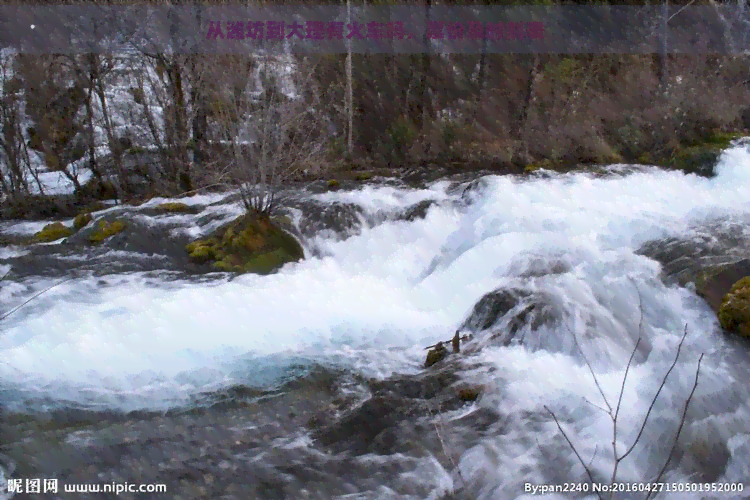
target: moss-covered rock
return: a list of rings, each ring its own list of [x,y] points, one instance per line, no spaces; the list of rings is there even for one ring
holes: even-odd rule
[[[93,233],[89,235],[89,241],[94,244],[99,243],[112,236],[121,232],[126,228],[125,223],[119,220],[116,220],[110,223],[103,220],[98,223],[97,228]]]
[[[71,229],[60,222],[56,222],[51,224],[46,225],[41,231],[37,232],[34,236],[34,241],[45,243],[54,241],[71,236],[75,232]]]
[[[339,181],[335,179],[330,179],[332,180],[327,181],[327,186],[329,190],[335,190],[339,188],[340,187],[340,183]]]
[[[480,386],[465,386],[458,389],[458,395],[459,399],[465,402],[471,402],[476,401],[484,390],[484,387]]]
[[[424,366],[426,369],[445,359],[449,355],[448,351],[442,343],[438,343],[435,347],[428,351]]]
[[[186,248],[191,259],[192,260],[197,263],[203,263],[216,259],[216,254],[214,250],[214,243],[210,240],[196,240],[196,241],[189,243]]]
[[[166,202],[156,206],[155,209],[160,212],[167,213],[183,213],[192,212],[193,208],[185,203],[177,202]]]
[[[264,216],[246,215],[221,228],[207,238],[194,241],[186,246],[190,259],[196,263],[203,264],[211,262],[213,267],[219,270],[242,273],[270,274],[289,262],[295,262],[304,258],[304,251],[299,243],[293,236],[282,229],[278,223]]]
[[[87,225],[92,221],[92,217],[90,213],[84,212],[76,216],[74,220],[74,230],[77,231],[81,229]]]
[[[524,167],[524,173],[531,173],[542,169],[555,171],[560,169],[561,165],[560,163],[550,159],[545,159],[529,164]]]
[[[370,172],[362,172],[357,174],[356,173],[355,180],[360,181],[365,181],[369,180],[373,178],[373,174]]]
[[[745,337],[750,338],[750,276],[741,279],[733,285],[730,291],[724,297],[718,312],[718,316],[721,326],[726,330],[738,333]]]

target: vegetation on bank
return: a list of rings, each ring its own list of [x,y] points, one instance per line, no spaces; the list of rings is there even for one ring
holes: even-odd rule
[[[220,55],[186,54],[75,54],[17,54],[0,61],[4,81],[0,109],[5,135],[0,144],[0,161],[8,165],[0,179],[4,216],[18,216],[23,210],[41,216],[57,209],[34,192],[42,187],[31,168],[35,158],[67,177],[74,188],[74,213],[96,200],[109,199],[131,202],[148,197],[258,184],[269,196],[293,180],[331,179],[331,190],[342,177],[364,182],[371,171],[386,168],[395,176],[421,165],[467,163],[499,171],[532,172],[540,169],[569,170],[580,164],[650,163],[706,176],[728,139],[750,129],[750,90],[747,85],[750,57],[672,54],[438,54],[427,51],[421,54],[351,54],[352,107],[347,106],[347,54],[291,55],[295,70],[286,81],[278,75],[284,61],[255,54]],[[93,173],[86,183],[69,166],[74,161]],[[103,158],[95,153],[103,147],[111,153]],[[127,85],[120,80],[123,74],[131,76]]]

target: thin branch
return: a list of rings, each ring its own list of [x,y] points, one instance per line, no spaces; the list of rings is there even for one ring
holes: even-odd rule
[[[619,464],[625,457],[618,457],[617,450],[617,422],[627,379],[632,362],[640,344],[642,338],[643,326],[643,319],[644,315],[643,311],[642,296],[636,285],[636,289],[638,293],[640,317],[639,324],[639,336],[627,364],[622,383],[614,416],[612,417],[613,423],[613,439],[612,443],[613,449],[614,464],[611,482],[613,485],[616,480]],[[609,497],[613,498],[614,490]]]
[[[596,385],[608,409],[610,414],[612,413],[612,408],[608,401],[600,384],[588,359],[582,349],[574,332],[565,324],[566,329],[570,332],[591,374],[594,379]]]
[[[696,371],[693,387],[685,403],[685,404],[680,422],[673,444],[668,457],[663,467],[654,482],[659,482],[667,468],[676,448],[677,442],[685,422],[688,407],[697,387],[698,383],[700,368],[704,353],[702,353],[699,358]],[[649,492],[646,498],[648,500],[653,492]]]
[[[430,400],[425,400],[428,410],[433,418],[433,424],[444,454],[451,464],[453,468],[457,473],[458,476],[461,481],[464,488],[466,487],[466,483],[462,475],[460,468],[456,464],[448,450],[442,437],[436,420],[438,419],[433,412],[431,407]],[[440,425],[442,428],[442,420],[440,420]]]
[[[642,435],[651,412],[653,409],[660,393],[664,386],[669,375],[674,368],[678,360],[681,350],[683,344],[687,334],[687,323],[682,337],[678,346],[676,356],[669,369],[665,375],[650,405],[635,441],[622,457],[618,460],[622,460],[632,452]]]
[[[579,461],[584,468],[587,474],[592,485],[595,483],[593,476],[589,468],[585,463],[575,447],[562,428],[557,418],[553,412],[545,405],[544,407],[550,414],[553,418],[563,436],[566,440],[577,457]],[[599,498],[602,497],[598,494]]]
[[[596,445],[594,453],[589,463],[589,467],[590,467],[594,460],[596,456],[598,449],[598,445]]]
[[[4,320],[11,315],[29,303],[36,298],[50,290],[64,283],[75,279],[74,277],[70,277],[54,284],[45,289],[37,293],[30,298],[25,301],[21,304],[15,307],[8,312],[0,315],[0,321]]]
[[[605,413],[610,414],[606,409],[592,402],[588,399],[586,397],[582,397],[582,399],[591,405],[595,407]]]

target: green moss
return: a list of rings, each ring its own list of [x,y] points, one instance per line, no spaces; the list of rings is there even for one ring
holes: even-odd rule
[[[740,133],[725,132],[715,131],[704,143],[714,145],[722,149],[725,149],[731,146],[731,141],[740,138],[744,136],[744,134]]]
[[[718,318],[722,327],[726,330],[738,333],[743,336],[750,338],[750,276],[742,279],[735,283],[730,290],[724,297],[718,312]]]
[[[713,172],[713,168],[722,152],[723,148],[714,144],[705,144],[707,145],[692,146],[678,151],[671,157],[668,163],[670,167],[689,173],[693,173],[701,175],[709,175]]]
[[[197,240],[197,241],[189,243],[186,248],[191,259],[197,263],[204,263],[209,261],[215,259],[215,251],[212,242],[208,240]]]
[[[296,260],[296,259],[291,258],[290,254],[284,249],[281,248],[274,251],[261,254],[248,260],[243,267],[244,272],[262,274],[267,274],[289,262]]]
[[[89,237],[90,242],[95,244],[101,242],[110,237],[123,231],[126,226],[122,221],[118,220],[113,221],[111,224],[103,220],[99,222],[96,231],[92,233]]]
[[[426,368],[430,367],[446,358],[448,356],[448,352],[442,343],[438,343],[433,349],[429,350],[426,359],[424,366]]]
[[[327,187],[330,189],[337,189],[340,185],[339,181],[335,179],[330,179],[332,180],[327,181]]]
[[[291,218],[290,217],[281,215],[282,216],[277,216],[272,218],[271,221],[275,224],[276,224],[284,226],[293,226],[293,222]]]
[[[364,172],[356,175],[355,178],[358,181],[365,181],[371,179],[373,176],[373,174],[368,172]]]
[[[641,164],[646,165],[650,165],[654,164],[654,159],[652,155],[650,153],[646,152],[639,156],[638,161]]]
[[[557,170],[559,164],[554,161],[550,159],[544,159],[528,165],[524,168],[524,172],[529,173],[537,171],[541,169],[552,170]]]
[[[212,262],[212,266],[217,270],[245,273],[269,274],[288,262],[294,262],[304,258],[304,250],[294,237],[280,228],[271,220],[263,217],[245,216],[218,230],[208,238],[190,243],[186,248],[191,259],[198,264]]]
[[[182,212],[187,212],[191,211],[191,207],[186,204],[178,202],[166,202],[156,206],[155,209],[161,212],[169,213]]]
[[[92,217],[90,213],[84,212],[77,215],[74,220],[74,228],[76,232],[81,229],[87,225],[92,221]]]
[[[41,242],[45,243],[54,241],[71,236],[74,232],[72,229],[59,222],[56,222],[45,226],[41,231],[37,232],[34,236],[34,240],[37,242]]]

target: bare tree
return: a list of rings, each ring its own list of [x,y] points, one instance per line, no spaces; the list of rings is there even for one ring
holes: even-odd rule
[[[0,63],[0,107],[0,156],[0,187],[4,196],[16,201],[28,194],[29,188],[25,174],[30,171],[30,162],[29,155],[22,129],[22,101],[23,97],[20,81],[14,77],[13,68],[14,58],[1,58]]]
[[[242,100],[236,101],[216,117],[221,136],[229,141],[228,147],[234,180],[240,191],[244,207],[248,212],[269,215],[279,202],[278,195],[285,182],[297,176],[302,171],[321,161],[324,153],[322,145],[328,138],[328,131],[322,126],[324,111],[318,93],[314,90],[289,97],[282,92],[282,69],[288,63],[287,59],[265,54],[256,58],[257,74],[261,87],[258,97],[250,95],[246,103]],[[307,60],[297,64],[297,79],[301,82],[306,82],[314,71],[316,64]]]
[[[651,402],[635,439],[625,452],[621,454],[617,451],[618,433],[618,420],[622,402],[622,398],[629,371],[638,348],[642,339],[643,317],[643,308],[641,300],[639,307],[641,314],[639,325],[639,336],[627,364],[616,406],[612,406],[608,400],[600,384],[588,359],[583,352],[576,336],[572,331],[570,332],[592,376],[606,408],[601,407],[587,400],[586,401],[609,415],[613,425],[613,434],[612,443],[614,464],[610,484],[614,484],[616,480],[620,463],[632,453],[642,436],[650,415],[669,376],[676,365],[688,330],[686,326],[673,361],[663,378]],[[654,480],[648,482],[659,482],[667,468],[673,455],[686,418],[687,409],[697,387],[703,354],[701,354],[698,361],[693,387],[685,403],[678,428],[668,457],[663,467]],[[557,417],[546,405],[546,410],[553,418],[559,430],[583,467],[592,484],[595,482],[591,470],[582,457],[571,440],[562,428]],[[611,491],[609,496],[610,500],[614,498],[615,491]],[[656,492],[649,492],[646,498],[650,498]]]

